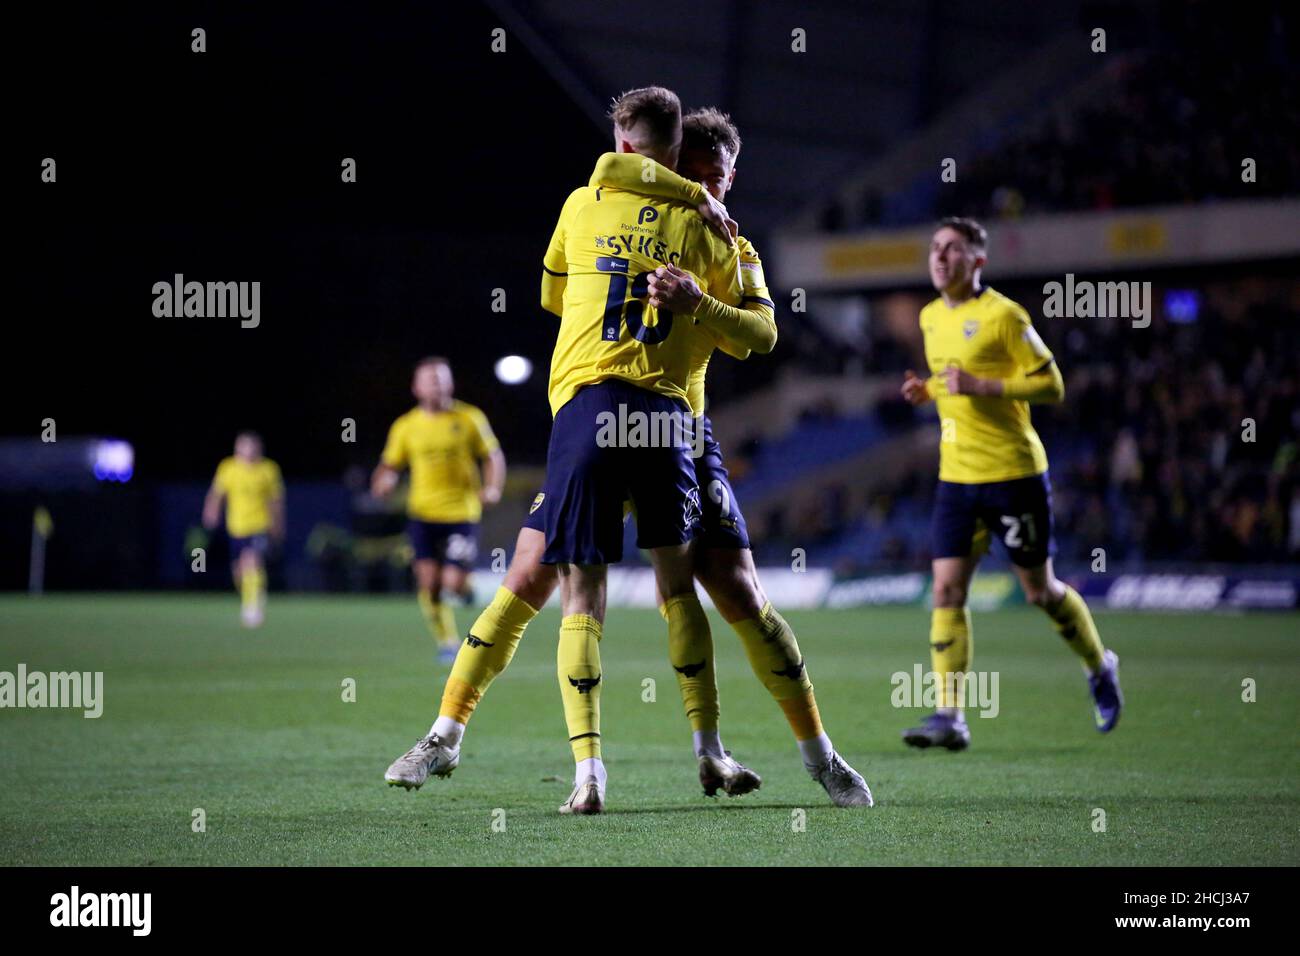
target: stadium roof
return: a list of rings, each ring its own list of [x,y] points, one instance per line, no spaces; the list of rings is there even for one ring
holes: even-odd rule
[[[744,139],[735,209],[747,231],[759,235],[834,192],[837,185],[972,91],[1060,35],[1064,24],[1078,24],[1081,5],[1077,0],[1047,0],[1032,4],[992,3],[968,4],[890,0],[868,4],[831,0],[793,5],[775,0],[728,0],[704,4],[694,0],[661,0],[652,5],[578,0],[488,0],[488,5],[601,129],[609,99],[622,90],[657,83],[676,89],[686,108],[712,104],[731,113]],[[792,31],[803,29],[808,53],[792,52]]]

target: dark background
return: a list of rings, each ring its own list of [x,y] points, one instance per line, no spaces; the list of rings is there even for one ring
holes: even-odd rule
[[[531,494],[550,428],[545,386],[557,320],[537,305],[541,258],[563,200],[610,142],[604,107],[627,87],[659,82],[678,91],[685,108],[714,104],[733,114],[745,140],[730,209],[762,253],[779,225],[825,234],[919,225],[951,212],[979,216],[993,230],[1019,216],[1300,194],[1297,8],[1284,3],[889,0],[603,2],[583,0],[486,0],[469,4],[45,5],[10,13],[11,147],[4,154],[10,238],[0,437],[35,441],[48,417],[60,436],[125,438],[136,450],[132,481],[0,485],[0,587],[25,585],[33,509],[47,506],[56,517],[49,558],[51,588],[191,586],[185,557],[205,486],[239,429],[258,429],[290,484],[289,588],[322,586],[306,538],[323,523],[370,535],[360,489],[393,419],[411,406],[410,369],[425,354],[452,358],[459,397],[484,409],[510,458],[513,501],[485,517],[485,547],[509,546]],[[1133,560],[1273,561],[1292,552],[1300,509],[1298,487],[1295,260],[1143,270],[1158,290],[1220,286],[1219,299],[1244,305],[1242,325],[1208,305],[1197,328],[1172,327],[1158,311],[1152,336],[1133,340],[1084,321],[1043,323],[1044,339],[1066,362],[1068,405],[1033,413],[1051,451],[1063,532],[1128,544]],[[761,558],[781,562],[796,542],[826,561],[893,569],[926,566],[924,519],[934,475],[928,462],[871,502],[851,483],[818,496],[810,514],[791,506],[747,508]],[[709,395],[716,410],[786,372],[897,377],[918,358],[882,321],[854,343],[836,337],[818,302],[797,314],[769,256],[782,339],[762,361],[711,363]],[[197,281],[261,282],[261,327],[243,330],[238,319],[154,318],[152,286],[178,273]],[[940,189],[929,157],[898,169],[897,185],[847,198],[843,191],[865,168],[954,113],[969,119],[958,183]],[[1061,85],[1105,80],[1079,101],[1053,86],[985,127],[980,97],[1018,66],[1065,51],[1079,58]],[[1124,428],[1143,439],[1146,488],[1115,485],[1100,466]],[[732,470],[759,476],[807,436],[797,428],[779,442],[735,441],[726,449]],[[1206,468],[1214,441],[1236,433],[1245,414],[1264,422],[1259,446],[1231,446],[1228,464]],[[492,364],[510,352],[533,360],[533,378],[518,387],[497,382]],[[920,426],[912,411],[887,405],[845,425]],[[1042,277],[1004,284],[993,265],[993,285],[1030,304]],[[867,295],[875,306],[892,293],[932,294],[919,272],[913,285]],[[1243,185],[1236,166],[1242,154],[1259,159],[1259,182]],[[1091,29],[1107,29],[1107,55],[1087,54]],[[791,26],[808,29],[808,55],[791,53]],[[58,183],[39,181],[44,156],[58,160]],[[340,182],[342,158],[357,160],[358,183]],[[207,30],[207,53],[191,53],[193,27]],[[493,28],[507,29],[507,53],[491,52]],[[864,411],[804,408],[813,420]],[[342,419],[356,420],[356,443],[342,442]],[[490,309],[496,288],[506,291],[506,312]]]
[[[489,52],[494,18],[478,5],[402,4],[383,16],[315,4],[275,5],[274,11],[215,5],[201,12],[135,5],[43,8],[15,33],[27,61],[39,67],[18,98],[16,183],[20,212],[10,226],[18,244],[13,280],[23,303],[9,315],[9,363],[0,410],[0,434],[36,436],[43,418],[55,418],[60,434],[124,437],[135,445],[137,474],[162,479],[207,477],[240,428],[258,429],[288,476],[336,478],[350,461],[374,459],[390,420],[410,405],[410,366],[424,354],[452,356],[461,397],[482,407],[516,455],[541,460],[549,427],[544,382],[556,321],[537,305],[540,260],[559,209],[570,188],[583,183],[606,142],[595,125],[556,90],[517,41],[504,56]],[[179,273],[199,281],[262,281],[262,325],[245,330],[233,319],[157,319],[152,314],[152,285]],[[528,384],[509,391],[496,382],[491,364],[508,351],[531,356],[539,366]],[[57,159],[58,183],[39,183],[39,163],[47,155]],[[191,53],[190,29],[207,29],[208,53]],[[339,440],[344,417],[358,421],[357,445]],[[358,161],[357,183],[339,181],[344,156]],[[507,313],[490,311],[493,288],[506,290]]]

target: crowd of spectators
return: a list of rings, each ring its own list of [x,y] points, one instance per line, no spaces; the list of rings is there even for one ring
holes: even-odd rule
[[[1032,419],[1048,450],[1061,561],[1077,566],[1092,561],[1094,548],[1104,548],[1108,563],[1283,564],[1300,559],[1300,281],[1279,267],[1180,286],[1175,278],[1156,285],[1154,318],[1149,328],[1136,329],[1126,320],[1068,319],[1038,321],[1037,326],[1063,368],[1067,395],[1062,405],[1035,405]],[[927,462],[864,501],[835,486],[798,514],[778,507],[765,523],[764,545],[777,555],[796,544],[825,552],[840,545],[835,563],[860,569],[925,568],[929,559],[928,515],[937,476]],[[881,402],[876,414],[893,428],[918,427],[934,413],[916,413],[893,398]],[[1042,289],[1008,283],[998,288],[1020,301],[1031,304]],[[748,449],[741,447],[733,459],[743,472]],[[877,366],[874,371],[901,379],[901,370]],[[1165,307],[1167,293],[1180,309]]]
[[[1061,105],[1009,129],[960,164],[956,181],[935,192],[931,180],[917,186],[925,196],[900,205],[912,217],[928,205],[930,218],[958,214],[994,221],[1039,213],[1083,211],[1293,194],[1300,186],[1300,143],[1293,134],[1300,125],[1300,88],[1294,80],[1295,15],[1278,11],[1273,18],[1226,18],[1220,5],[1180,5],[1143,48],[1114,49],[1100,61],[1101,79],[1082,97],[1063,96]],[[876,224],[897,225],[883,196],[871,192],[853,213],[832,203],[822,223],[830,231]],[[1243,179],[1243,161],[1254,160],[1249,176]]]
[[[1169,561],[1279,563],[1300,558],[1300,345],[1300,284],[1294,280],[1251,278],[1208,283],[1199,290],[1202,306],[1195,322],[1180,325],[1163,316],[1147,330],[1074,324],[1061,342],[1069,400],[1044,417],[1045,439],[1065,452],[1065,467],[1055,474],[1058,515],[1077,558],[1084,558],[1091,542],[1106,541],[1118,557]]]

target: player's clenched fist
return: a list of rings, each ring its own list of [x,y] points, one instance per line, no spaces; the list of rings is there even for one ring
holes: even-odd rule
[[[949,394],[954,395],[973,395],[980,396],[999,395],[1000,384],[993,381],[979,378],[955,365],[949,365],[944,371],[945,385]]]
[[[691,275],[672,265],[665,265],[659,267],[648,276],[649,303],[657,309],[666,309],[676,314],[692,315],[697,310],[703,297],[702,291]]]
[[[925,380],[919,378],[913,370],[909,369],[905,372],[904,380],[900,390],[903,398],[914,406],[919,406],[931,400]]]
[[[396,487],[399,481],[399,474],[393,469],[385,467],[381,464],[372,475],[371,484],[371,492],[374,497],[382,499],[388,496]]]

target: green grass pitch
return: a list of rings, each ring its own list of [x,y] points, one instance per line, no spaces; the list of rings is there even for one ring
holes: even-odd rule
[[[733,632],[711,613],[718,653],[725,743],[765,778],[761,791],[743,798],[708,800],[699,789],[661,619],[654,612],[611,610],[603,641],[605,754],[611,776],[606,816],[573,820],[557,814],[573,773],[553,671],[558,613],[548,610],[531,626],[509,671],[492,688],[471,725],[456,775],[410,793],[383,785],[382,771],[430,725],[447,668],[436,665],[413,599],[272,596],[265,628],[241,630],[234,596],[10,596],[0,598],[0,669],[104,671],[104,714],[97,721],[63,710],[0,709],[0,856],[10,865],[410,864],[821,865],[918,864],[1243,865],[1300,863],[1300,658],[1296,615],[1215,616],[1098,613],[1103,638],[1120,653],[1128,710],[1109,738],[1095,733],[1080,668],[1041,614],[1029,608],[975,615],[975,669],[1000,672],[1000,716],[971,719],[974,745],[964,754],[907,751],[898,732],[922,713],[890,706],[890,675],[926,659],[927,613],[918,609],[789,612],[807,658],[829,734],[874,788],[873,810],[837,810],[803,771],[781,713],[752,676]],[[1244,678],[1257,681],[1257,702],[1242,702]],[[342,701],[344,679],[356,680],[356,702]],[[191,829],[194,809],[205,811],[206,832]],[[656,701],[643,701],[644,678],[655,680]],[[1105,810],[1105,832],[1094,832],[1095,808]],[[460,609],[462,631],[476,612]]]

